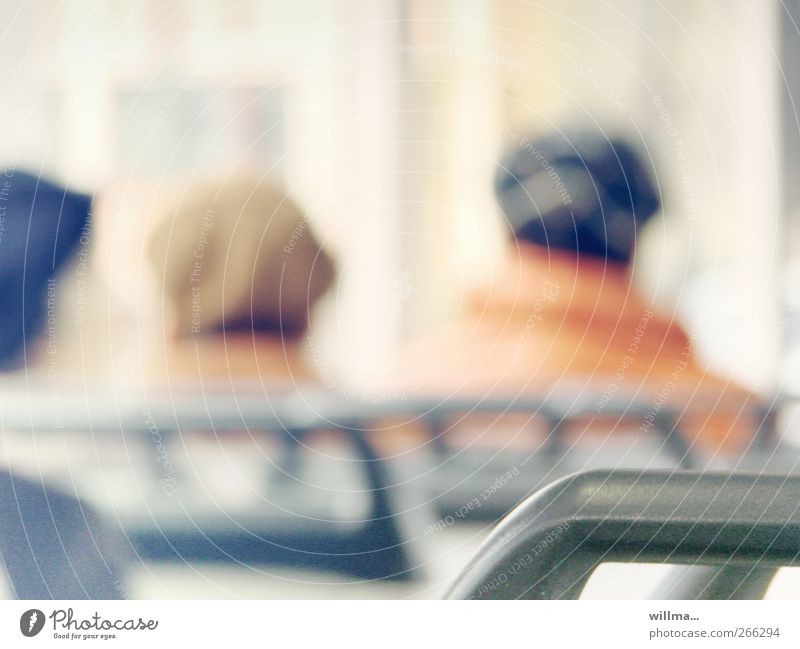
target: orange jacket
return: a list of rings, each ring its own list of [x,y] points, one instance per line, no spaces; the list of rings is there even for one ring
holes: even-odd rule
[[[603,398],[611,399],[616,393],[635,394],[639,401],[654,405],[636,426],[645,432],[655,425],[651,420],[663,409],[678,410],[680,429],[690,443],[697,443],[710,450],[742,451],[750,441],[756,424],[752,409],[758,402],[754,394],[705,370],[693,354],[690,339],[678,323],[658,313],[635,293],[626,268],[605,261],[521,243],[514,259],[494,282],[469,297],[462,311],[440,335],[416,346],[405,358],[401,381],[409,391],[425,394],[511,397],[528,393],[546,394],[553,385],[577,392],[583,386],[602,394],[596,413],[602,416]]]

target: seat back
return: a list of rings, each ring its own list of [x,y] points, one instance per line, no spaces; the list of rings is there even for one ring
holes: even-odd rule
[[[767,567],[800,565],[800,476],[682,471],[594,471],[566,477],[530,497],[501,522],[449,591],[448,599],[577,599],[595,568],[607,561],[692,564],[745,567],[760,570]]]

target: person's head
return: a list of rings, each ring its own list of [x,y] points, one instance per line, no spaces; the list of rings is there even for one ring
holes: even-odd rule
[[[86,247],[90,235],[92,196],[77,193],[58,183],[47,180],[37,172],[27,172],[11,164],[0,171],[0,287],[0,370],[15,369],[28,358],[24,350],[39,334],[48,318],[52,321],[51,307],[55,302],[55,278],[69,262],[77,256],[77,249]]]
[[[250,329],[294,339],[305,331],[313,306],[335,279],[334,264],[313,233],[304,214],[282,189],[262,180],[247,177],[223,183],[197,182],[183,188],[180,197],[167,202],[164,213],[148,242],[148,254],[157,272],[157,279],[179,335]]]
[[[557,133],[537,139],[522,138],[501,161],[495,180],[495,191],[501,208],[516,238],[530,243],[605,259],[627,265],[633,257],[638,229],[660,209],[659,196],[647,167],[633,148],[624,141],[597,133],[574,133]]]

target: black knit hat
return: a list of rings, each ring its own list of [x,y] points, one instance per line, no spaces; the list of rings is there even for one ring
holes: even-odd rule
[[[495,181],[495,191],[501,207],[516,238],[538,244],[627,263],[633,255],[637,231],[660,207],[659,197],[648,170],[633,148],[623,141],[592,133],[563,134],[559,133],[534,140],[524,138],[502,159]]]

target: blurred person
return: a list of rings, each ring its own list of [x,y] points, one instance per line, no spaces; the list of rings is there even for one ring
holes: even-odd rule
[[[162,202],[153,227],[149,229],[144,251],[155,275],[168,329],[166,333],[166,370],[171,374],[201,378],[230,377],[236,379],[313,379],[315,374],[309,366],[301,342],[308,327],[312,309],[335,280],[334,262],[321,246],[302,211],[279,186],[268,181],[244,175],[225,182],[201,181],[182,186],[179,193]]]
[[[88,245],[91,222],[92,197],[11,164],[0,171],[0,370],[24,369],[26,390],[34,389],[30,372],[37,364],[36,346],[43,344],[51,358],[56,348],[56,301],[63,269],[81,255],[79,248]],[[37,463],[37,478],[25,477],[12,462],[10,470],[6,469],[8,448],[4,448],[0,473],[0,578],[10,579],[12,595],[24,599],[119,599],[124,595],[123,574],[130,558],[128,549],[119,533],[100,519],[90,506],[73,495],[57,489],[42,478],[42,467]],[[60,398],[57,383],[51,380],[46,386],[54,399]],[[12,439],[17,431],[4,425],[4,435]],[[22,378],[14,377],[5,387],[22,382]]]
[[[527,392],[547,395],[550,388],[561,386],[576,395],[588,385],[603,393],[596,406],[598,417],[614,394],[634,395],[641,403],[652,403],[651,415],[640,422],[642,431],[654,430],[659,412],[668,407],[683,413],[678,426],[688,442],[710,450],[743,451],[751,440],[756,423],[750,408],[759,402],[753,394],[705,370],[693,353],[692,341],[680,325],[637,294],[630,277],[639,230],[660,211],[659,194],[647,167],[630,144],[594,133],[554,134],[534,140],[523,138],[502,160],[495,179],[495,192],[512,234],[512,245],[503,268],[493,282],[469,295],[460,313],[438,337],[414,347],[400,383],[416,392],[441,395],[503,396],[513,398]]]
[[[27,352],[34,341],[40,342],[45,322],[52,336],[55,323],[56,276],[75,256],[79,241],[88,234],[92,197],[71,190],[36,174],[9,165],[0,174],[0,369],[9,370],[28,363]]]

